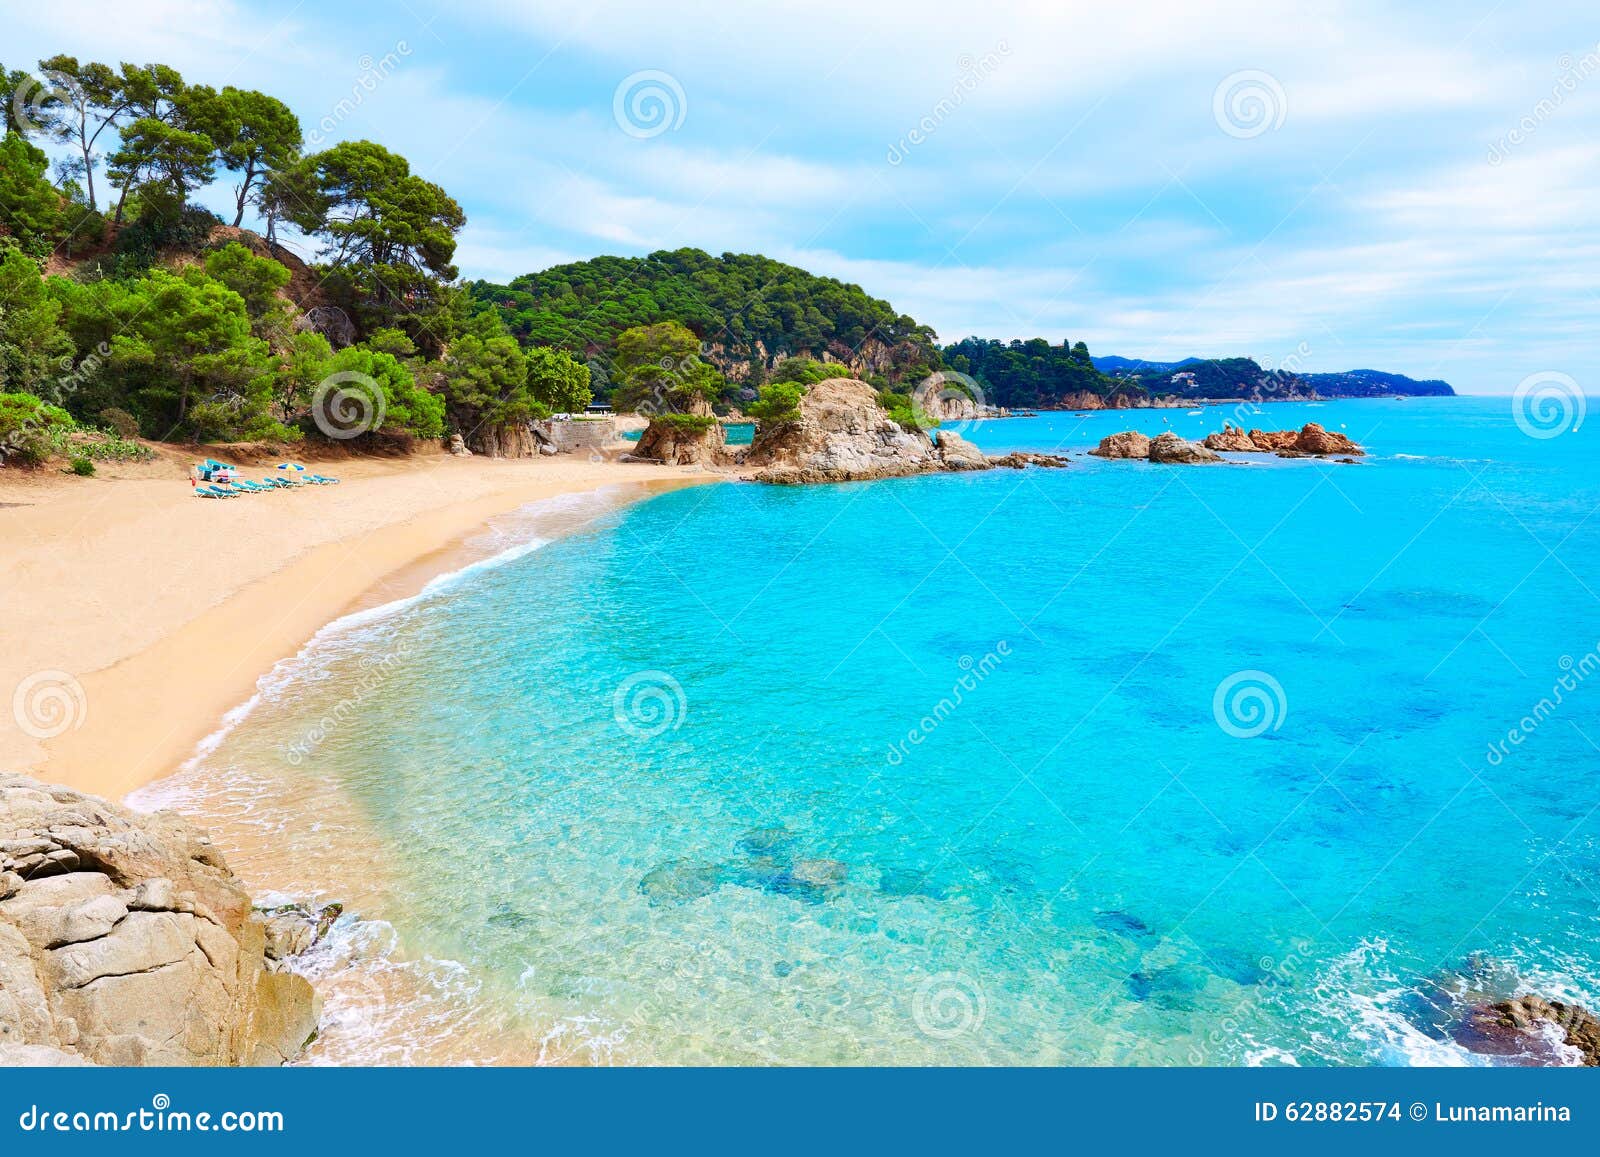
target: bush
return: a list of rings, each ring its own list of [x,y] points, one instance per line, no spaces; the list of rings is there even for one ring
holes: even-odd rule
[[[776,425],[796,420],[799,416],[798,404],[806,392],[806,386],[795,381],[774,381],[760,388],[758,400],[747,408],[748,415],[764,425]]]
[[[74,426],[71,416],[64,410],[27,393],[0,393],[0,461],[36,466],[62,451]]]
[[[66,471],[80,477],[90,477],[95,474],[96,468],[93,462],[88,457],[76,456],[71,459]]]
[[[125,409],[113,406],[100,411],[98,418],[107,429],[123,439],[133,439],[139,437],[141,432],[138,420]]]
[[[660,421],[678,430],[700,432],[707,430],[718,422],[714,416],[673,413],[660,413],[652,416],[652,421]]]

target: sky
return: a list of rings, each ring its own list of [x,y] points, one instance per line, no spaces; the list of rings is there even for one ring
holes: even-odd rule
[[[501,281],[570,260],[681,247],[764,254],[858,284],[953,341],[965,336],[1085,340],[1092,352],[1159,359],[1243,355],[1298,372],[1375,368],[1449,381],[1462,392],[1507,394],[1531,374],[1566,373],[1590,394],[1600,385],[1600,14],[1590,2],[1273,3],[1173,0],[1007,3],[812,0],[741,4],[514,0],[299,3],[240,0],[84,0],[24,5],[7,3],[0,61],[21,68],[57,51],[95,60],[172,63],[192,82],[258,88],[290,104],[317,145],[364,137],[397,151],[461,202],[469,218],[456,257],[463,276]],[[221,210],[232,196],[222,182],[198,198]]]

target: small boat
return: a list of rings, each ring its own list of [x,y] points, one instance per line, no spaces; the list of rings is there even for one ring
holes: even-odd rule
[[[1187,416],[1203,416],[1204,412],[1201,408],[1195,410],[1187,411]]]

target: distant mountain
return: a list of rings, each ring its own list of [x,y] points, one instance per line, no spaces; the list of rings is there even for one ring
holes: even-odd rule
[[[1267,370],[1250,358],[1190,359],[1173,362],[1160,362],[1109,355],[1092,358],[1095,367],[1120,382],[1139,387],[1154,396],[1164,395],[1191,398],[1234,397],[1258,397],[1266,399],[1290,399],[1314,394],[1326,398],[1405,396],[1454,396],[1454,389],[1446,382],[1435,379],[1420,381],[1398,374],[1366,369],[1332,373],[1296,373],[1284,370]]]

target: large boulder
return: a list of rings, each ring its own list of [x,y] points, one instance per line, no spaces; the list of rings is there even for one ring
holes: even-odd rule
[[[1197,443],[1188,441],[1169,431],[1159,435],[1150,442],[1148,455],[1150,462],[1168,464],[1196,464],[1222,461],[1220,455]]]
[[[1226,424],[1223,430],[1206,436],[1202,443],[1205,448],[1215,451],[1230,452],[1255,452],[1260,449],[1242,428]]]
[[[991,464],[988,458],[974,445],[955,433],[946,431],[939,431],[937,435],[937,453],[945,468],[951,470],[987,470]]]
[[[901,476],[953,469],[979,469],[988,467],[988,461],[957,437],[945,433],[941,439],[953,439],[944,453],[926,432],[895,423],[877,400],[877,392],[868,382],[836,377],[812,385],[798,402],[798,416],[786,422],[763,424],[744,460],[758,481],[777,483],[837,482]]]
[[[1151,440],[1145,435],[1137,431],[1130,430],[1110,435],[1102,439],[1098,446],[1089,452],[1093,456],[1110,459],[1121,459],[1148,458],[1150,450]]]
[[[1364,454],[1364,450],[1345,435],[1328,431],[1316,423],[1308,423],[1295,436],[1294,449],[1302,453],[1321,456],[1334,454],[1358,456]]]
[[[296,1057],[316,1032],[319,1000],[306,979],[268,965],[265,926],[215,846],[191,825],[172,814],[138,815],[94,797],[13,775],[0,775],[0,1047],[52,1050],[106,1065],[276,1065]]]
[[[665,415],[652,418],[633,451],[634,457],[670,465],[711,466],[723,464],[726,460],[726,433],[721,424],[704,415]]]
[[[1250,442],[1257,451],[1275,452],[1294,449],[1298,433],[1292,430],[1274,431],[1265,431],[1258,429],[1251,429],[1248,435]]]

